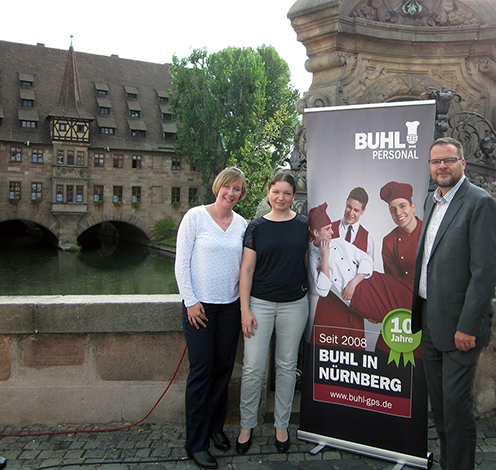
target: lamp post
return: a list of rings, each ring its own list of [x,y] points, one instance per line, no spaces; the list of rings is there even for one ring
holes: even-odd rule
[[[449,127],[448,121],[450,116],[448,115],[451,103],[454,98],[456,102],[461,102],[461,96],[454,90],[449,90],[444,86],[441,88],[429,87],[429,92],[422,93],[422,97],[426,96],[429,99],[434,99],[436,102],[436,114],[435,135],[435,139],[445,137]]]

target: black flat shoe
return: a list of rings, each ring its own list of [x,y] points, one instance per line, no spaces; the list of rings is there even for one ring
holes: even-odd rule
[[[290,441],[289,434],[288,435],[288,439],[285,441],[279,441],[276,437],[276,447],[278,452],[283,453],[287,452],[289,449],[290,445]]]
[[[222,430],[221,432],[213,434],[211,435],[213,442],[214,446],[218,449],[222,451],[226,451],[230,449],[231,445],[229,440],[228,438]]]
[[[236,444],[236,452],[239,454],[245,454],[250,449],[252,442],[252,432],[253,430],[250,431],[250,436],[249,440],[244,443],[240,443],[237,439]]]
[[[194,461],[197,466],[204,469],[214,469],[218,468],[218,464],[216,460],[210,453],[207,449],[206,451],[201,451],[192,453],[188,452],[188,456]]]

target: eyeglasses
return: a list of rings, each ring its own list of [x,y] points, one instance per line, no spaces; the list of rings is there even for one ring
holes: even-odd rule
[[[433,166],[434,167],[439,167],[443,161],[447,166],[451,166],[454,165],[457,161],[463,159],[460,157],[457,158],[453,157],[449,157],[451,158],[439,159],[432,159],[428,160],[429,164]]]

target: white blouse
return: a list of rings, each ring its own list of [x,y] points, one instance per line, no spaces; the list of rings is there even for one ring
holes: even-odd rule
[[[179,291],[187,308],[199,302],[218,304],[225,304],[233,302],[239,298],[239,282],[243,245],[243,238],[247,223],[240,215],[233,213],[233,220],[225,232],[213,219],[204,206],[197,206],[189,210],[184,216],[180,224],[177,237],[175,265],[175,275]]]

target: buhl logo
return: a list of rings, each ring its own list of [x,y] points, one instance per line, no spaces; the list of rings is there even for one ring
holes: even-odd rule
[[[364,133],[360,132],[355,134],[355,150],[372,150],[372,158],[379,160],[387,159],[388,160],[413,159],[418,159],[416,145],[418,141],[418,128],[421,122],[417,121],[409,121],[405,122],[406,131],[404,134],[404,141],[402,141],[402,133],[399,131],[381,131]]]

